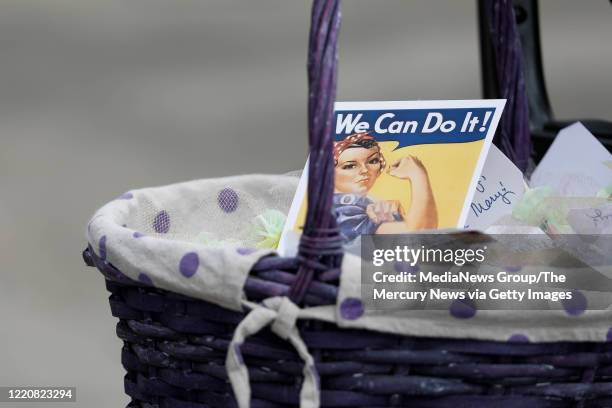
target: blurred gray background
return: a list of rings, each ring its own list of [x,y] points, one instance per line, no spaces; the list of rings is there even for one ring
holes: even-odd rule
[[[254,172],[276,173],[301,168],[306,156],[306,84],[305,65],[309,12],[308,1],[148,0],[113,1],[63,0],[0,0],[0,385],[48,385],[77,386],[78,402],[64,407],[125,407],[120,360],[120,341],[116,339],[101,275],[84,265],[79,255],[85,244],[84,229],[90,215],[106,201],[131,188],[164,184],[191,179]],[[475,2],[471,0],[345,0],[341,42],[338,100],[391,100],[479,98],[480,92]],[[554,110],[559,117],[589,116],[612,119],[612,7],[607,0],[543,0],[541,6],[545,67]]]

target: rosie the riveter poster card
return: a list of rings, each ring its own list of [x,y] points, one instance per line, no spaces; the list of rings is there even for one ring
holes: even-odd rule
[[[335,184],[333,207],[345,246],[349,248],[359,242],[359,236],[363,234],[398,234],[430,229],[463,228],[468,215],[475,188],[505,104],[505,100],[457,100],[458,101],[339,102],[335,103],[335,140],[334,144]],[[286,222],[278,250],[280,254],[287,255],[295,252],[306,214],[307,166],[303,173]]]

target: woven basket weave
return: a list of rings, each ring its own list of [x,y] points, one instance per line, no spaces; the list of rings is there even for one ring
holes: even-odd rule
[[[519,338],[509,342],[498,342],[400,336],[369,331],[340,329],[334,324],[318,321],[300,320],[297,324],[302,338],[314,360],[314,367],[319,377],[320,405],[326,407],[612,407],[612,343],[563,342],[530,344]],[[119,319],[117,334],[123,341],[122,363],[126,370],[125,391],[132,399],[128,407],[193,408],[238,406],[224,366],[235,329],[247,314],[224,309],[210,303],[132,281],[88,247],[82,254],[86,263],[99,269],[105,275],[112,314]],[[310,156],[307,218],[297,258],[265,257],[254,266],[245,287],[247,298],[255,302],[273,296],[287,296],[298,305],[323,305],[335,303],[342,258],[341,241],[330,209],[333,190],[332,131],[337,59],[337,41],[340,13],[338,0],[315,0],[313,5],[308,64],[309,82],[309,128]],[[250,407],[295,407],[299,405],[304,362],[296,350],[268,329],[263,329],[240,345],[239,354],[248,368],[251,387]],[[525,128],[526,104],[517,69],[500,83],[514,106],[504,120],[513,122],[514,126],[501,124],[504,129],[514,130],[514,138],[505,141],[506,149],[512,149]],[[494,31],[499,38],[512,34],[513,14],[509,0],[491,1],[492,21],[502,28]],[[509,65],[517,49],[503,60]],[[525,155],[517,150],[514,157]]]

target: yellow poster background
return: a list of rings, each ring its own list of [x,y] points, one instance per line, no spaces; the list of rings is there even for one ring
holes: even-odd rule
[[[394,151],[399,142],[378,142],[388,167],[397,160],[408,155],[416,156],[423,163],[428,173],[438,213],[438,228],[447,228],[464,227],[458,225],[459,218],[467,196],[469,186],[473,176],[484,142],[481,140],[473,142],[417,145],[405,147]],[[400,200],[403,208],[408,210],[411,202],[410,181],[393,177],[383,172],[369,193],[369,197],[375,200]],[[293,230],[301,231],[305,218],[307,200],[305,195]]]

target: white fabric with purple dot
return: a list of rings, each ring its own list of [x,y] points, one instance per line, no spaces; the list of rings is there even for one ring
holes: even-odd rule
[[[607,293],[572,291],[573,297],[571,301],[562,302],[561,307],[555,310],[479,310],[473,301],[465,300],[454,301],[447,310],[411,310],[407,308],[398,308],[398,310],[370,310],[365,307],[361,299],[362,293],[360,257],[345,254],[336,309],[336,322],[341,327],[363,329],[406,335],[431,337],[466,338],[486,340],[517,342],[589,341],[597,342],[612,341],[612,312],[608,310],[587,310],[588,300],[591,296],[607,296]]]
[[[264,211],[272,209],[287,213],[297,187],[298,178],[294,176],[249,175],[223,178],[199,180],[162,187],[133,190],[123,194],[97,211],[88,224],[86,238],[98,256],[114,266],[128,277],[146,284],[207,301],[238,312],[245,307],[251,310],[235,331],[226,362],[229,377],[241,408],[249,407],[250,393],[248,373],[240,352],[240,346],[247,337],[270,325],[274,333],[291,343],[304,361],[304,380],[301,396],[301,407],[318,407],[320,394],[314,361],[302,339],[295,324],[297,319],[310,319],[334,322],[341,327],[365,329],[404,335],[478,339],[517,342],[584,341],[612,341],[610,311],[586,311],[588,299],[583,293],[575,293],[574,300],[563,305],[563,310],[533,311],[500,311],[478,310],[477,305],[468,301],[455,301],[448,310],[420,310],[376,311],[366,310],[361,300],[360,258],[356,255],[344,254],[337,305],[301,309],[285,298],[271,298],[259,305],[245,300],[243,288],[251,268],[261,257],[271,254],[272,250],[255,248],[256,238],[251,235],[249,223]]]
[[[198,180],[161,187],[132,190],[121,195],[98,210],[87,225],[87,239],[98,256],[132,279],[157,287],[208,301],[233,310],[240,310],[244,284],[251,268],[261,257],[271,254],[272,250],[255,248],[260,237],[254,235],[252,225],[257,216],[271,209],[287,213],[298,182],[295,176],[250,175],[222,178]]]

